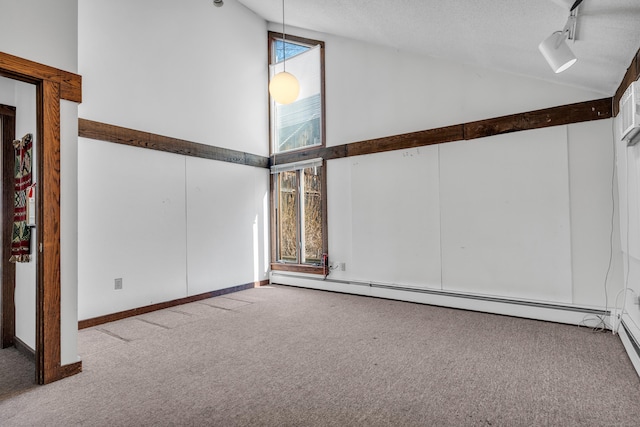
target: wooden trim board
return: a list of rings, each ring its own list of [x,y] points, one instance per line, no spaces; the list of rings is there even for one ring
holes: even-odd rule
[[[566,105],[523,113],[505,116],[492,119],[478,121],[464,124],[464,139],[467,140],[492,136],[519,131],[535,129],[610,118],[612,117],[612,108],[611,97],[597,100]]]
[[[37,90],[39,100],[50,100],[50,102],[38,102],[38,115],[42,124],[38,129],[40,137],[36,139],[38,158],[38,184],[36,188],[37,198],[41,201],[37,205],[37,224],[41,224],[36,230],[38,236],[37,273],[38,280],[37,297],[39,301],[36,319],[36,356],[39,363],[44,365],[44,372],[39,382],[45,384],[57,380],[59,375],[61,343],[61,314],[60,310],[61,292],[60,251],[60,84],[54,81],[44,80]]]
[[[269,168],[269,158],[235,150],[227,149],[150,133],[84,119],[79,119],[79,136],[86,138],[161,151],[188,156],[265,168]]]
[[[30,361],[35,362],[35,350],[34,350],[21,340],[17,337],[14,337],[14,347],[21,353],[27,357]]]
[[[392,136],[324,148],[313,148],[297,152],[278,154],[276,158],[272,157],[273,164],[283,164],[307,159],[318,158],[331,159],[396,150],[412,148],[436,144],[487,137],[507,133],[610,118],[612,117],[611,98],[598,99],[600,100],[589,101],[510,115],[455,125]]]
[[[60,85],[60,99],[67,100],[78,103],[82,103],[82,80],[81,76],[70,72],[58,69],[32,61],[14,56],[0,51],[0,75],[15,79],[32,83],[36,83],[42,81],[49,81]]]
[[[178,299],[137,308],[88,319],[82,320],[78,322],[78,329],[84,329],[119,320],[164,309],[215,297],[248,289],[267,285],[269,283],[268,279],[263,281],[249,283],[219,290],[212,291],[201,294]]]
[[[317,158],[328,160],[360,155],[425,146],[436,144],[487,137],[512,132],[611,118],[612,114],[612,98],[602,99],[555,107],[449,126],[327,147],[316,147],[293,152],[278,154],[269,158],[252,154],[164,136],[79,118],[79,136],[86,138],[151,149],[182,155],[222,161],[264,168],[274,165]]]

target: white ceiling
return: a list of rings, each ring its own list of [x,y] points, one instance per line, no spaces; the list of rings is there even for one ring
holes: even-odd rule
[[[460,63],[494,69],[589,89],[610,96],[614,94],[640,45],[640,0],[584,0],[579,7],[577,41],[568,43],[579,61],[568,70],[558,75],[553,73],[538,50],[538,44],[553,32],[561,30],[566,23],[573,0],[285,0],[285,20],[287,25],[369,42]],[[269,22],[282,23],[282,0],[237,0]]]

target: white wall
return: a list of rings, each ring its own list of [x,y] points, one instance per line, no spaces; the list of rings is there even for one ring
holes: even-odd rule
[[[329,242],[330,254],[335,261],[346,261],[350,272],[349,277],[358,280],[402,283],[415,286],[440,287],[441,277],[440,224],[438,146],[353,157],[337,164],[348,167],[347,177],[336,171],[337,167],[330,161],[328,167],[328,205],[332,209],[329,215]],[[349,188],[351,215],[336,210],[341,205],[332,203],[335,188]],[[340,252],[350,248],[351,260],[340,258]],[[348,247],[342,236],[349,235],[352,246]],[[350,221],[347,225],[337,225],[344,220]],[[334,233],[334,226],[342,231],[338,234]],[[335,172],[340,181],[336,181]]]
[[[195,0],[176,1],[172,0],[94,0],[79,3],[79,46],[80,72],[83,77],[84,101],[80,108],[80,117],[186,140],[268,156],[267,79],[266,23],[235,1],[226,1],[223,8],[214,7],[211,1]]]
[[[16,282],[15,295],[16,321],[15,325],[17,337],[30,347],[35,350],[36,320],[36,267],[38,260],[36,248],[36,230],[32,228],[31,251],[31,261],[27,263],[16,263]],[[16,88],[16,111],[16,138],[21,138],[27,133],[32,133],[34,137],[33,157],[35,166],[38,154],[35,142],[37,137],[36,100],[35,86],[20,82],[15,82]],[[32,171],[33,182],[37,183],[38,179],[36,167]]]
[[[573,303],[579,305],[594,305],[595,301],[601,302],[605,295],[605,279],[607,291],[605,303],[609,309],[613,306],[613,300],[620,289],[623,275],[619,227],[619,212],[618,187],[615,177],[615,157],[612,128],[615,123],[613,119],[568,125],[568,135],[571,226],[571,235],[573,290]],[[612,258],[611,270],[608,276],[604,267],[605,259]]]
[[[563,126],[440,145],[440,185],[443,283],[443,289],[469,293],[478,293],[515,298],[570,303],[572,295],[568,165],[566,129]]]
[[[620,244],[623,254],[624,270],[623,274],[624,290],[619,293],[614,301],[617,312],[621,314],[626,326],[637,342],[640,342],[640,307],[638,298],[640,294],[640,148],[638,144],[628,147],[627,142],[620,140],[621,132],[620,115],[615,120],[617,181],[619,186],[620,207],[619,211],[621,240]],[[638,371],[640,371],[640,362],[637,358],[631,357]],[[630,344],[627,351],[632,355],[634,351]]]
[[[609,265],[612,207],[612,163],[611,120],[548,128],[468,141],[328,161],[328,217],[330,258],[334,263],[346,262],[346,271],[332,271],[330,279],[384,283],[459,293],[591,307],[606,308],[604,281]],[[615,239],[613,261],[608,284],[609,308],[621,283],[620,251]]]
[[[78,72],[78,54],[78,0],[62,0],[53,2],[45,0],[0,0],[0,51],[71,72]],[[62,312],[61,335],[61,361],[63,365],[77,361],[77,316],[76,295],[77,291],[76,270],[77,241],[75,235],[77,214],[75,207],[75,201],[77,180],[76,171],[77,158],[74,153],[74,148],[77,144],[77,107],[72,103],[61,102],[61,109],[61,258],[61,308]]]
[[[77,54],[78,50],[77,25],[77,10],[78,0],[56,0],[55,2],[47,0],[0,0],[0,51],[57,68],[73,72],[77,72]]]
[[[328,223],[329,255],[332,263],[346,262],[346,272],[335,270],[328,277],[338,281],[361,281],[456,293],[605,309],[621,286],[621,263],[617,227],[614,231],[613,260],[605,294],[605,276],[609,267],[612,206],[613,144],[610,119],[412,149],[328,161]],[[373,45],[291,28],[289,33],[326,41],[326,71],[327,145],[336,145],[601,98],[598,93],[478,68],[462,66]],[[353,284],[331,284],[333,290],[354,291]],[[407,299],[407,295],[389,291],[387,296]],[[479,302],[464,308],[481,307]]]
[[[430,147],[328,161],[329,250],[332,261],[346,262],[348,271],[331,273],[335,279],[374,281],[468,293],[605,308],[603,279],[594,272],[608,270],[611,191],[611,163],[601,161],[611,150],[610,122],[600,121]],[[80,70],[84,77],[86,99],[79,111],[84,118],[263,155],[267,155],[265,23],[232,1],[219,8],[191,0],[188,14],[169,1],[125,3],[104,0],[80,4]],[[139,158],[159,163],[168,176],[185,174],[185,244],[185,265],[167,263],[172,283],[158,286],[140,281],[138,299],[119,296],[112,286],[117,271],[103,272],[100,262],[117,269],[133,262],[81,255],[103,244],[112,254],[141,242],[134,235],[117,242],[107,239],[121,227],[102,201],[101,208],[91,207],[91,182],[101,188],[98,159],[115,169],[127,149],[103,143],[81,140],[80,196],[80,304],[85,318],[170,298],[247,282],[246,274],[260,278],[267,264],[263,220],[267,174],[249,168],[196,159],[174,160],[146,151]],[[597,93],[478,68],[467,67],[327,35],[292,29],[290,33],[326,41],[327,142],[329,146],[600,98]],[[152,201],[145,201],[131,215],[158,215]],[[151,235],[142,240],[155,248],[170,248],[166,239]],[[115,178],[105,194],[123,192],[124,180]],[[610,294],[620,288],[620,273],[614,264]],[[131,274],[144,278],[148,271],[140,265],[131,265]],[[251,243],[247,223],[258,229],[258,244]],[[87,238],[95,227],[103,230],[100,240]],[[173,188],[152,184],[159,197]],[[130,177],[146,182],[146,171]],[[139,203],[130,194],[124,204]],[[227,259],[226,253],[243,254]],[[478,258],[463,255],[472,251]],[[472,225],[467,234],[461,228]],[[189,25],[180,25],[189,16]]]
[[[327,133],[327,145],[330,146],[451,125],[589,100],[603,98],[599,93],[486,69],[457,64],[398,50],[306,30],[287,27],[287,33],[325,41]],[[282,31],[278,25],[270,24],[271,31]]]
[[[269,267],[268,248],[268,203],[269,187],[268,170],[228,163],[216,162],[195,158],[186,158],[187,229],[188,295],[194,295],[227,287],[231,284],[242,284],[266,279]]]
[[[268,266],[265,249],[269,233],[264,221],[267,215],[268,171],[264,169],[189,157],[81,138],[79,153],[79,227],[79,319],[85,319],[266,279]],[[123,290],[114,290],[115,278],[123,278]]]
[[[61,340],[63,344],[61,348],[61,357],[62,365],[78,361],[77,349],[78,301],[78,172],[78,103],[62,100],[60,107],[61,127],[60,131],[61,135],[60,153],[61,173],[60,183],[61,193],[60,207],[61,281]]]
[[[79,145],[79,318],[84,319],[267,279],[268,218],[268,170],[124,146],[81,138]],[[78,112],[83,118],[187,140],[267,156],[268,142],[266,23],[236,2],[229,1],[221,8],[214,7],[210,1],[127,1],[100,0],[79,3],[79,66],[83,79],[84,101]],[[123,290],[114,290],[114,278],[123,278]]]
[[[78,294],[79,302],[79,315],[81,319],[147,305],[185,296],[186,285],[185,212],[185,175],[184,158],[166,153],[90,140],[81,139],[79,150],[79,174],[81,178],[79,188],[79,267],[80,285]],[[114,278],[123,278],[123,290],[114,292]]]

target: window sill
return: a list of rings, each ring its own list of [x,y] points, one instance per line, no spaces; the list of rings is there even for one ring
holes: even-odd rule
[[[271,271],[285,271],[301,273],[314,274],[324,275],[325,273],[324,268],[321,266],[310,265],[298,264],[276,263],[271,263]]]

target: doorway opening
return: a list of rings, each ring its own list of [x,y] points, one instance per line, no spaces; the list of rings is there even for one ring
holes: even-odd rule
[[[3,395],[19,392],[33,387],[36,381],[35,368],[35,350],[17,336],[16,329],[16,313],[22,309],[16,310],[15,296],[16,278],[16,264],[10,262],[14,215],[15,177],[15,165],[14,142],[16,135],[16,107],[0,104],[0,162],[2,162],[1,173],[2,179],[0,183],[0,276],[2,281],[0,287],[0,348],[5,349],[0,355],[0,362],[11,368],[7,372],[3,372],[0,382],[0,400]],[[35,301],[33,297],[28,303],[33,306],[24,315],[35,317]],[[28,284],[32,291],[35,286],[35,279]],[[31,328],[35,329],[35,319],[30,319],[33,323]]]
[[[35,222],[39,225],[32,237],[38,261],[36,266],[35,307],[35,361],[36,383],[45,384],[82,372],[82,361],[62,363],[61,298],[61,275],[60,184],[61,100],[80,103],[82,99],[81,90],[81,79],[79,75],[4,53],[0,51],[0,76],[34,85],[36,96],[36,137],[35,150],[38,154],[34,167],[39,180],[35,191],[37,200]]]

